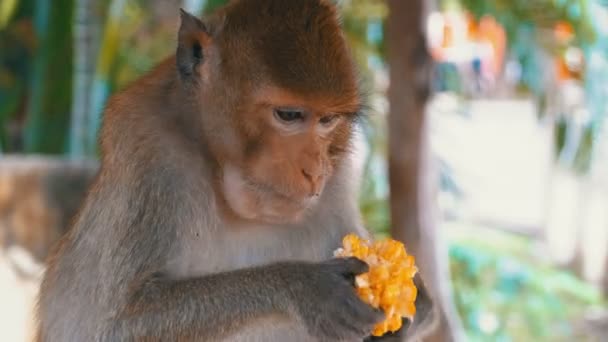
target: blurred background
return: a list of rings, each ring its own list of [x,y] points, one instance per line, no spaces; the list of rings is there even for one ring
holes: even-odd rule
[[[377,236],[391,235],[404,241],[408,250],[416,255],[421,273],[440,304],[436,324],[427,341],[605,341],[608,334],[608,95],[608,0],[339,0],[346,34],[360,65],[363,83],[370,96],[370,111],[361,135],[358,157],[364,173],[360,202],[366,224]],[[0,0],[0,341],[26,341],[31,338],[33,324],[31,314],[43,263],[53,244],[64,232],[98,166],[96,139],[101,113],[107,98],[174,51],[179,7],[201,16],[226,1],[209,0]]]

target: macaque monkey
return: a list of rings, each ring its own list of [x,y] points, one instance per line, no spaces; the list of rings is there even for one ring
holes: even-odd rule
[[[359,216],[349,151],[352,134],[363,106],[353,62],[347,48],[334,6],[324,0],[236,0],[203,21],[182,11],[176,54],[111,99],[104,114],[101,136],[102,166],[71,228],[49,259],[38,302],[39,341],[364,341],[374,326],[385,315],[360,300],[353,289],[353,277],[367,270],[366,264],[356,259],[332,259],[332,251],[339,247],[343,236],[352,232],[365,236]]]

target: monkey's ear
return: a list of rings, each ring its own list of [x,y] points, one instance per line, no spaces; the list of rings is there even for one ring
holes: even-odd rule
[[[211,38],[205,25],[202,21],[184,10],[180,8],[180,16],[181,22],[178,34],[178,45],[176,55],[176,62],[180,75],[184,78],[196,77],[198,73],[198,68],[204,62],[205,56],[205,51],[211,42]]]

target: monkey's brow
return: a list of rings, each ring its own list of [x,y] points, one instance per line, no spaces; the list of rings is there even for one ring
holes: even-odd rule
[[[321,115],[321,116],[325,117],[332,116],[343,116],[348,117],[361,115],[359,111],[336,111],[334,112],[328,112]]]
[[[273,103],[269,101],[261,101],[257,103],[258,106],[265,107],[279,108],[292,109],[297,109],[301,110],[310,111],[310,108],[306,106],[295,104],[287,104]]]
[[[350,106],[337,106],[333,108],[335,110],[331,110],[326,114],[329,115],[353,116],[359,116],[364,113],[366,109],[364,104],[359,104],[358,105]]]

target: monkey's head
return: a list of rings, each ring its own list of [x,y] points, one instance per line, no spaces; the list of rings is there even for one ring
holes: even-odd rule
[[[347,152],[355,119],[360,111],[361,104],[354,64],[346,44],[335,7],[325,0],[286,1],[282,0],[235,0],[204,22],[183,11],[176,59],[182,85],[195,99],[195,106],[201,117],[203,139],[218,167],[218,193],[231,212],[244,219],[274,223],[296,222],[316,203]]]

